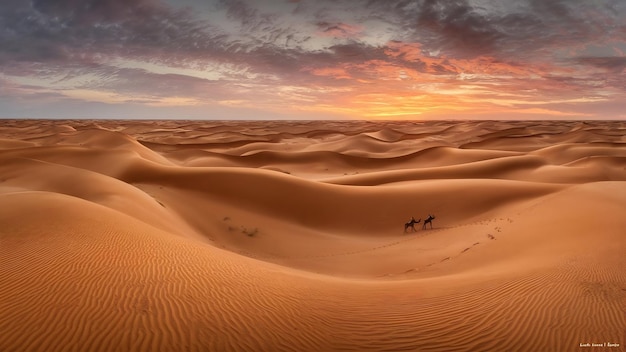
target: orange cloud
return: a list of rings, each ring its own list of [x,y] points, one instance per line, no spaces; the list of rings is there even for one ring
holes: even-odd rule
[[[390,41],[387,45],[384,51],[386,55],[395,58],[400,58],[406,61],[415,61],[420,60],[424,58],[421,47],[422,47],[420,43],[408,43],[396,41]]]
[[[352,78],[346,70],[345,68],[337,67],[328,67],[324,68],[308,69],[304,70],[307,71],[314,75],[318,76],[322,76],[329,77],[337,79],[348,79]]]

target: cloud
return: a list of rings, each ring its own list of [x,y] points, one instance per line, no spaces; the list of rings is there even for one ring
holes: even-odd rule
[[[333,3],[327,2],[300,11],[298,15],[305,20],[300,28],[294,28],[286,18],[288,10],[261,11],[258,4],[242,0],[221,1],[216,8],[224,10],[227,17],[241,24],[238,35],[229,34],[215,25],[195,18],[189,9],[177,10],[153,0],[112,0],[94,1],[62,0],[53,2],[36,0],[30,5],[14,0],[2,6],[2,21],[13,31],[0,33],[0,65],[14,64],[27,69],[25,63],[45,63],[51,67],[55,65],[97,65],[114,57],[155,62],[173,66],[201,68],[212,62],[230,63],[256,72],[292,78],[304,67],[314,66],[321,67],[349,62],[354,64],[393,58],[419,71],[431,57],[466,59],[488,55],[502,60],[527,59],[532,50],[544,49],[554,42],[563,42],[551,28],[558,18],[567,25],[576,20],[564,2],[556,1],[549,4],[532,0],[524,12],[499,12],[473,5],[465,0],[442,1],[438,0],[374,2],[354,2],[353,24],[343,21],[321,20],[317,17],[322,9],[333,9]],[[372,18],[382,18],[394,25],[403,38],[374,44],[361,37],[366,30],[362,22]],[[345,39],[314,50],[302,46],[315,34],[313,29],[322,35]],[[431,73],[450,72],[449,67],[441,62],[430,62]],[[578,25],[579,35],[586,33],[585,25]],[[531,11],[543,11],[546,15],[539,15]],[[557,19],[545,20],[549,14]],[[561,33],[561,24],[556,29]]]
[[[427,0],[423,2],[417,20],[417,25],[420,30],[425,30],[434,33],[436,40],[440,40],[443,44],[442,48],[436,49],[453,49],[457,52],[469,53],[476,55],[493,52],[497,43],[504,35],[491,24],[489,17],[477,12],[465,1],[454,0],[448,1]],[[433,41],[429,45],[434,46]]]
[[[575,59],[575,61],[583,65],[587,65],[605,70],[611,73],[619,74],[623,72],[626,68],[626,57],[623,56],[619,57],[580,57]]]
[[[90,94],[141,103],[199,101],[248,106],[276,104],[295,106],[304,102],[327,110],[358,111],[339,106],[357,101],[364,107],[372,96],[379,104],[387,100],[399,105],[413,95],[434,95],[414,103],[436,107],[460,103],[460,99],[450,100],[451,94],[465,94],[476,101],[491,96],[503,102],[502,94],[514,95],[518,101],[530,101],[545,97],[563,100],[581,95],[592,98],[616,96],[626,90],[622,76],[626,65],[623,56],[609,56],[624,50],[626,4],[616,0],[595,1],[569,0],[480,1],[476,0],[349,0],[345,1],[323,0],[312,2],[258,0],[216,0],[202,4],[213,11],[203,18],[192,7],[180,8],[155,0],[5,0],[0,3],[0,78],[13,85],[0,91],[0,95],[17,95],[40,88],[44,94]],[[612,48],[600,52],[591,45]],[[404,111],[413,111],[415,106],[408,104]]]
[[[486,55],[502,58],[509,58],[513,55],[528,59],[540,54],[549,53],[556,48],[567,48],[591,41],[603,41],[616,36],[615,32],[620,30],[620,21],[626,13],[625,6],[609,6],[616,1],[592,2],[577,0],[556,0],[552,1],[532,0],[513,2],[490,2],[462,0],[432,0],[410,1],[397,0],[382,2],[370,1],[367,6],[372,16],[383,18],[398,28],[398,41],[421,43],[423,50],[456,58],[471,58]]]
[[[213,34],[209,25],[193,18],[187,10],[174,10],[155,1],[147,0],[130,0],[83,1],[69,0],[50,1],[36,0],[31,3],[14,1],[0,5],[0,22],[11,30],[0,31],[0,64],[8,65],[14,62],[59,63],[65,64],[114,57],[129,57],[183,64],[188,60],[203,56],[224,57],[219,34]]]
[[[327,36],[339,38],[355,38],[364,31],[364,27],[359,25],[352,25],[345,23],[332,23],[324,21],[316,23],[322,35]]]

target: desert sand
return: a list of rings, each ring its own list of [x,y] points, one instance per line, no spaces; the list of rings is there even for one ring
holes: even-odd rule
[[[73,121],[1,120],[0,125],[0,351],[533,351],[624,350],[626,318],[626,121],[369,122],[359,121],[244,122],[204,121]],[[412,217],[421,220],[413,231],[403,226]],[[605,347],[580,347],[586,343],[617,344]],[[436,218],[423,229],[428,214]]]

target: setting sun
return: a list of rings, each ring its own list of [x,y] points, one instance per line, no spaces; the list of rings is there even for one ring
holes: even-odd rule
[[[107,0],[77,9],[72,1],[7,2],[0,5],[0,21],[6,30],[0,32],[0,117],[50,117],[214,119],[374,119],[389,117],[425,119],[505,119],[510,118],[623,119],[626,92],[622,83],[626,68],[625,3],[606,1],[589,2],[491,1],[407,1],[365,2],[134,0],[121,5],[115,0]]]

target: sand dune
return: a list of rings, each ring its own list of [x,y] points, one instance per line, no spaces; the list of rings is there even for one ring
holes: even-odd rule
[[[305,121],[301,122],[85,121],[4,121],[0,126],[0,351],[384,351],[578,351],[581,343],[616,343],[611,351],[624,349],[626,282],[626,217],[626,124],[622,122],[485,121],[481,122],[373,122]],[[412,217],[422,220],[413,231],[404,232],[404,223]],[[428,214],[436,215],[431,227],[421,228]]]

